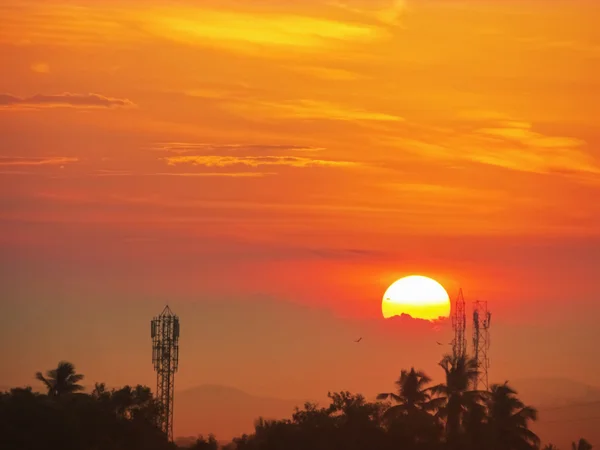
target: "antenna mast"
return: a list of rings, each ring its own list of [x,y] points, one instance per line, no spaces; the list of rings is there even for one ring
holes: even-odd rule
[[[452,317],[452,325],[455,335],[452,344],[454,358],[460,358],[466,356],[467,347],[466,342],[466,313],[465,302],[462,289],[461,287],[455,303],[454,313]]]
[[[490,336],[489,331],[491,319],[491,314],[488,310],[488,306],[487,301],[477,301],[473,303],[473,342],[474,356],[477,362],[478,370],[478,376],[474,383],[474,389],[477,390],[482,386],[485,391],[489,390],[488,378],[489,360],[488,353],[490,346]]]
[[[154,318],[151,322],[151,333],[153,353],[152,358],[154,368],[157,373],[157,382],[156,397],[161,406],[159,422],[159,427],[165,434],[169,441],[173,442],[173,417],[174,395],[174,376],[178,369],[179,351],[179,337],[180,329],[179,318],[166,306],[160,315]]]

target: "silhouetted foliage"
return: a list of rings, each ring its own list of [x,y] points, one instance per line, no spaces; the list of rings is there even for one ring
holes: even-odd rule
[[[491,449],[507,449],[526,450],[539,448],[540,440],[533,432],[528,429],[529,422],[537,420],[537,412],[534,408],[524,405],[516,396],[516,392],[505,383],[501,385],[496,384],[492,386],[489,394],[486,399],[488,410],[488,423],[489,427]]]
[[[149,388],[141,386],[134,388],[127,386],[118,390],[107,391],[104,385],[98,383],[91,395],[79,393],[83,388],[77,384],[84,376],[76,374],[72,363],[61,362],[57,369],[48,371],[46,377],[36,374],[36,378],[43,382],[49,395],[34,393],[31,388],[15,389],[0,395],[0,449],[27,450],[57,449],[66,450],[164,450],[176,448],[169,443],[156,425],[159,410]]]
[[[515,391],[507,383],[493,385],[488,393],[469,389],[477,374],[476,362],[466,357],[445,356],[440,363],[445,375],[445,383],[429,386],[431,380],[424,372],[411,369],[402,371],[396,383],[396,391],[378,395],[376,402],[369,402],[363,396],[345,391],[328,394],[329,405],[324,407],[311,403],[295,410],[289,419],[273,420],[257,419],[253,433],[236,438],[222,449],[228,450],[536,450],[540,448],[539,438],[529,429],[529,424],[537,418],[537,410],[520,402]],[[157,425],[161,409],[148,387],[137,385],[108,390],[103,383],[96,383],[90,394],[81,393],[83,387],[78,384],[83,378],[69,362],[60,362],[57,368],[36,376],[44,385],[48,395],[33,392],[32,387],[12,389],[0,395],[0,448],[14,450],[43,450],[56,448],[63,450],[173,450],[179,448],[194,450],[217,450],[220,446],[215,436],[188,438],[178,446],[168,441]],[[572,450],[591,450],[592,446],[584,438],[572,444]],[[543,450],[558,450],[549,443]]]
[[[469,389],[478,374],[476,360],[465,357],[455,357],[447,354],[439,364],[444,371],[446,382],[433,387],[432,392],[437,396],[438,404],[437,415],[445,420],[446,442],[449,448],[458,450],[467,447],[470,443],[466,442],[464,430],[469,412],[478,407],[481,399],[481,394]]]
[[[36,372],[36,378],[44,383],[49,396],[60,396],[60,395],[82,391],[83,387],[77,383],[83,380],[84,376],[76,373],[74,365],[65,361],[60,361],[57,367],[58,368],[47,371],[45,376],[40,372]]]
[[[199,437],[194,444],[186,448],[193,450],[218,450],[219,445],[214,435],[208,435],[208,439],[206,439],[202,436]]]
[[[584,439],[581,439],[577,442],[573,442],[572,445],[572,450],[592,450],[592,446],[589,442]]]

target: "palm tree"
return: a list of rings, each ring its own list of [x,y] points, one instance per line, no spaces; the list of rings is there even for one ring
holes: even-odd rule
[[[485,396],[484,392],[479,395],[475,394],[468,394],[465,399],[464,410],[462,420],[462,428],[465,434],[465,448],[478,449],[487,448],[486,444],[488,435],[487,432],[487,410],[485,404],[481,401]]]
[[[84,377],[82,374],[77,374],[73,364],[65,361],[60,361],[57,367],[58,368],[47,371],[45,376],[40,372],[36,372],[36,379],[44,383],[47,389],[49,396],[59,396],[61,395],[81,391],[85,388],[78,384]]]
[[[411,368],[410,372],[402,369],[400,376],[395,383],[397,388],[396,392],[382,393],[377,396],[378,400],[390,399],[396,403],[385,411],[382,418],[393,438],[401,446],[414,446],[419,443],[432,442],[439,438],[442,430],[438,419],[429,413],[436,408],[437,399],[432,399],[431,389],[426,386],[432,381],[425,373]]]
[[[582,438],[577,443],[573,442],[572,445],[572,450],[592,450],[592,445],[586,440]]]
[[[464,355],[460,356],[446,355],[439,363],[445,373],[446,383],[432,387],[432,393],[437,395],[436,402],[439,406],[438,412],[438,416],[446,419],[446,435],[447,441],[451,448],[460,447],[459,441],[462,430],[462,423],[464,418],[472,405],[479,403],[483,396],[482,392],[470,391],[469,388],[477,378],[478,374],[478,370],[477,361]]]
[[[529,406],[525,406],[516,396],[516,391],[509,387],[506,381],[504,384],[496,384],[491,387],[490,393],[487,399],[488,413],[488,423],[492,445],[499,450],[511,450],[515,449],[520,450],[538,449],[540,444],[540,438],[528,428],[529,422],[537,420],[537,411],[533,408]]]
[[[402,370],[399,378],[395,383],[397,387],[396,393],[382,393],[377,396],[377,400],[382,400],[391,399],[398,404],[389,408],[386,412],[386,416],[394,416],[409,412],[413,412],[416,410],[428,410],[431,399],[431,389],[425,387],[432,381],[423,371],[416,371],[412,367],[410,371]]]

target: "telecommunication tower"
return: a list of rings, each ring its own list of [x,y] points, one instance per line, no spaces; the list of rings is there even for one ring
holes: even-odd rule
[[[490,364],[488,355],[488,351],[490,347],[490,338],[489,331],[491,319],[491,314],[488,310],[487,301],[477,301],[473,303],[473,340],[474,358],[476,359],[478,367],[478,376],[474,383],[475,391],[481,387],[485,390],[489,390],[488,377],[488,369]]]
[[[462,290],[461,288],[455,302],[454,312],[452,318],[452,325],[455,335],[452,342],[453,354],[454,358],[464,357],[467,351],[466,336],[466,315],[465,302]]]
[[[157,382],[156,397],[159,402],[161,407],[161,411],[158,425],[165,434],[170,442],[173,440],[173,417],[174,395],[174,376],[178,369],[179,349],[179,339],[180,329],[179,318],[166,306],[160,315],[154,318],[151,322],[151,328],[152,346],[153,350],[152,357],[154,368],[157,373]]]

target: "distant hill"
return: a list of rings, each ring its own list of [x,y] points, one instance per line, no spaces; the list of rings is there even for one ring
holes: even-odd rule
[[[600,388],[565,378],[528,378],[509,380],[509,384],[518,392],[519,398],[527,404],[533,406],[538,409],[538,421],[532,425],[532,430],[541,437],[543,443],[552,443],[562,450],[571,449],[571,442],[583,437],[592,443],[595,447],[600,445]]]
[[[256,396],[232,387],[216,385],[205,385],[194,388],[176,392],[175,431],[177,436],[196,436],[203,433],[206,437],[212,431],[220,441],[229,441],[232,437],[253,431],[254,420],[260,417],[280,419],[290,417],[295,407],[304,405],[304,400],[288,400]],[[539,421],[532,427],[545,443],[552,442],[564,450],[570,448],[570,442],[585,436],[593,445],[600,446],[600,388],[561,378],[529,378],[509,380],[509,384],[515,388],[525,403],[536,407],[539,411]]]
[[[296,406],[302,406],[305,402],[301,400],[287,400],[256,396],[250,394],[236,388],[218,385],[203,385],[198,387],[176,392],[175,397],[176,404],[174,422],[176,436],[195,436],[202,434],[206,436],[210,433],[214,433],[219,440],[229,440],[244,433],[251,433],[254,429],[254,421],[261,416],[268,419],[278,419],[290,417]]]
[[[600,400],[600,387],[593,386],[565,378],[524,378],[520,379],[509,380],[509,384],[515,388],[518,392],[520,397],[526,402],[540,408],[547,406],[551,406],[568,405],[568,404]]]
[[[278,419],[290,417],[295,407],[304,405],[305,400],[290,400],[256,396],[235,388],[221,385],[204,385],[176,392],[175,397],[175,435],[181,437],[215,434],[220,441],[227,442],[233,437],[253,432],[255,419],[261,416],[265,418]],[[542,439],[543,443],[554,443],[562,450],[569,449],[572,441],[584,437],[596,446],[600,447],[600,388],[564,378],[516,378],[509,380],[509,384],[518,391],[518,396],[527,404],[536,407],[539,412],[539,421],[533,425],[533,429]],[[0,386],[0,392],[9,390],[9,386]]]

